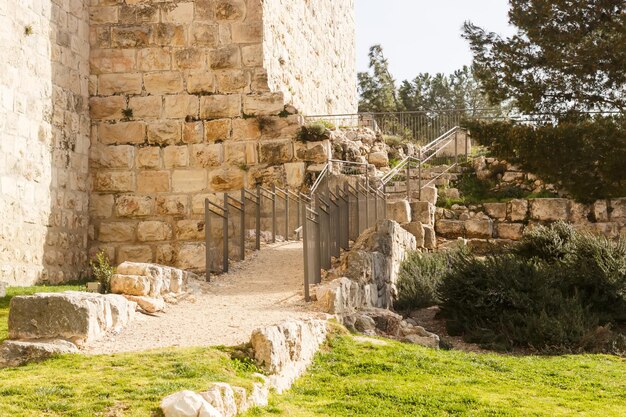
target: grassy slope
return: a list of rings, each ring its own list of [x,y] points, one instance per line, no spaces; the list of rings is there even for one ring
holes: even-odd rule
[[[8,333],[7,325],[10,301],[13,296],[22,295],[30,295],[39,292],[59,292],[71,290],[79,290],[84,287],[79,286],[35,286],[31,287],[12,287],[8,288],[6,297],[0,298],[0,342],[7,338],[7,331]]]
[[[268,410],[249,412],[248,415],[319,416],[373,416],[378,417],[431,416],[626,416],[626,362],[621,358],[598,355],[543,357],[521,357],[469,354],[456,351],[435,351],[420,347],[394,343],[384,346],[360,345],[346,337],[333,340],[332,350],[318,356],[310,373],[298,382],[291,391],[282,396],[274,396]]]

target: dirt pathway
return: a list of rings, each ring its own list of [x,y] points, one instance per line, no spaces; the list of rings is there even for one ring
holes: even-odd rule
[[[303,298],[303,272],[302,245],[299,241],[269,245],[245,261],[233,265],[230,273],[215,277],[213,282],[201,284],[202,292],[195,296],[195,301],[183,301],[176,305],[169,305],[165,312],[150,316],[138,313],[136,320],[119,334],[111,335],[87,348],[85,352],[95,354],[139,351],[163,347],[180,347],[218,345],[237,345],[248,341],[252,331],[259,327],[278,323],[289,318],[307,318],[316,314],[307,310]]]

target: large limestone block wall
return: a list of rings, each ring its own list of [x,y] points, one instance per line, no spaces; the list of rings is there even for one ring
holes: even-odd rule
[[[264,40],[263,44],[265,68],[268,72],[269,87],[274,91],[281,91],[289,102],[307,115],[344,114],[356,113],[358,105],[356,65],[355,7],[354,0],[263,0]]]
[[[78,278],[86,265],[87,234],[89,121],[88,116],[88,77],[89,73],[88,8],[81,0],[1,0],[0,5],[0,130],[0,280],[13,285],[29,285],[39,281],[59,282]]]
[[[262,2],[258,0],[216,0],[123,2],[101,0],[90,8],[91,22],[91,89],[92,145],[90,157],[92,186],[90,235],[92,252],[102,249],[116,262],[130,261],[155,262],[195,270],[204,269],[204,199],[216,193],[253,187],[259,184],[299,187],[304,179],[305,162],[297,157],[301,145],[293,140],[300,126],[300,117],[286,113],[283,93],[270,91],[263,63],[263,35]]]

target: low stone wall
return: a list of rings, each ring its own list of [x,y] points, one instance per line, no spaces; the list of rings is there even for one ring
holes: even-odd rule
[[[290,388],[293,383],[307,368],[311,363],[315,354],[327,338],[327,323],[322,320],[292,320],[284,323],[255,330],[252,335],[250,343],[255,361],[270,377],[256,373],[259,382],[254,383],[252,391],[248,392],[243,388],[223,383],[213,383],[206,392],[196,393],[189,391],[183,391],[172,394],[162,400],[161,409],[165,417],[205,416],[210,417],[231,417],[242,413],[254,406],[267,406],[270,388],[280,393]]]
[[[438,235],[448,238],[489,239],[494,238],[512,240],[519,240],[526,228],[541,224],[548,224],[560,220],[573,224],[577,229],[602,234],[611,239],[620,236],[626,236],[626,198],[607,200],[599,200],[592,204],[586,204],[578,203],[573,200],[560,198],[546,198],[544,199],[515,199],[505,203],[486,203],[479,205],[463,206],[455,205],[450,209],[437,209],[436,222],[435,228]]]

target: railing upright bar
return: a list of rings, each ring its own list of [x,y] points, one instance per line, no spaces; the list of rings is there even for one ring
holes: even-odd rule
[[[308,218],[307,209],[307,205],[306,203],[302,205],[302,211],[301,215],[303,219],[302,229],[303,245],[304,269],[304,291],[305,299],[308,303],[311,300],[310,295],[310,291],[309,284],[310,280],[309,273],[309,255],[308,251],[309,247],[309,237],[307,229],[307,216]]]
[[[277,226],[276,217],[276,186],[274,183],[272,186],[272,242],[276,244],[276,230]]]
[[[256,243],[255,241],[256,250],[260,250],[260,243],[261,235],[260,237],[261,229],[261,206],[262,202],[261,195],[261,190],[260,185],[257,185],[257,203],[256,208],[255,235]]]
[[[422,185],[422,152],[421,147],[418,151],[419,162],[418,163],[418,200],[421,201]]]
[[[229,247],[228,243],[229,231],[229,218],[228,199],[229,197],[227,193],[224,193],[224,204],[223,211],[224,209],[223,224],[223,272],[227,273],[229,269]]]
[[[242,189],[241,194],[241,211],[240,216],[241,214],[240,225],[240,240],[241,244],[240,253],[241,260],[245,260],[245,206],[246,208],[245,199],[245,191],[246,190]]]
[[[285,196],[285,241],[289,240],[289,212],[289,195],[288,191],[286,191]]]
[[[205,265],[206,269],[205,274],[205,278],[206,282],[211,282],[211,265],[210,246],[211,240],[210,236],[211,232],[210,223],[210,216],[209,199],[205,198],[204,206],[205,210]]]

